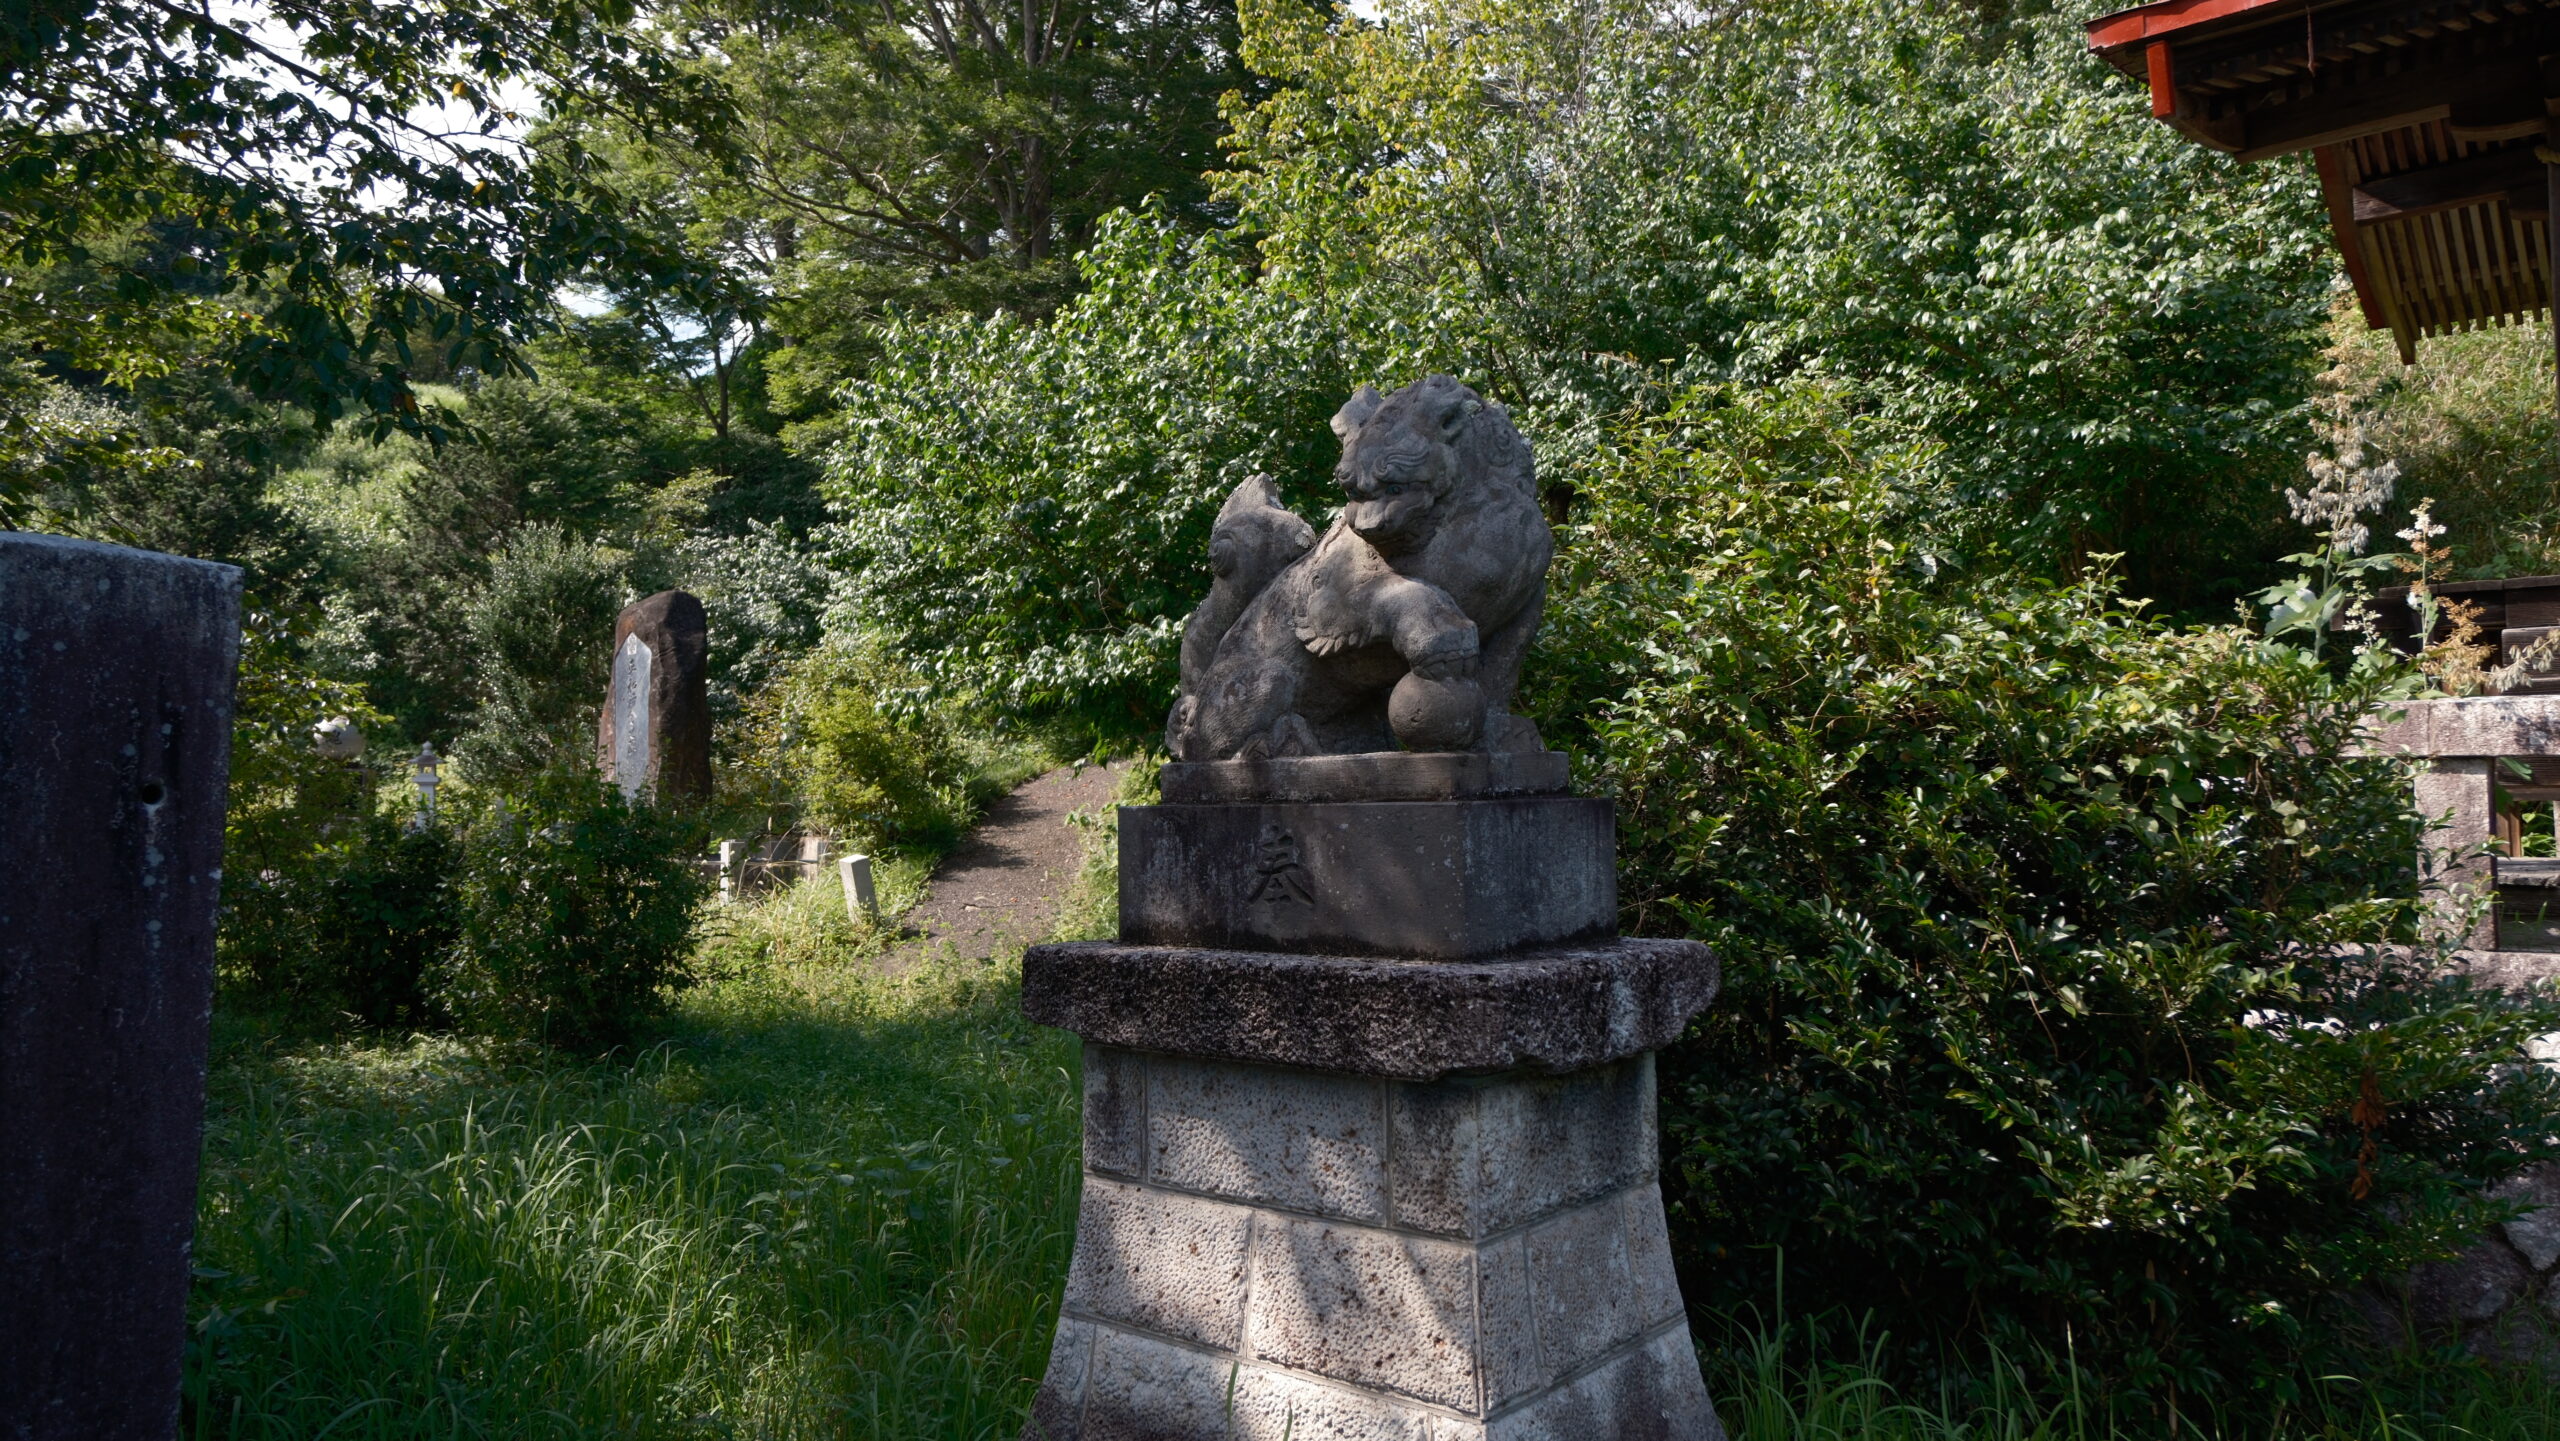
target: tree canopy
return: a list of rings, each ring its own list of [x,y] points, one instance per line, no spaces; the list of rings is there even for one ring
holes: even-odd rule
[[[125,380],[166,368],[172,355],[206,348],[251,400],[291,404],[327,421],[358,415],[375,429],[434,430],[408,377],[430,345],[445,366],[521,370],[521,340],[548,319],[562,283],[598,268],[676,290],[706,279],[646,226],[630,224],[592,156],[574,145],[531,146],[523,133],[536,112],[576,101],[719,155],[727,152],[727,97],[631,30],[632,6],[548,0],[431,0],[424,4],[283,0],[248,8],[164,0],[37,0],[0,23],[0,260],[19,280],[0,294],[0,324],[20,346],[67,370]]]

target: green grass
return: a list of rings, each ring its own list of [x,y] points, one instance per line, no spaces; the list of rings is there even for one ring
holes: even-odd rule
[[[1044,1364],[1073,1231],[1078,1135],[1073,1041],[1019,1018],[1017,961],[932,960],[896,979],[863,965],[889,938],[849,917],[831,879],[724,912],[704,953],[721,978],[685,997],[661,1039],[637,1055],[591,1063],[432,1038],[363,1042],[292,1040],[239,1017],[217,1019],[184,1435],[207,1438],[1012,1438]],[[1877,1377],[1882,1345],[1826,1356],[1785,1327],[1744,1333],[1706,1358],[1711,1389],[1736,1441],[2150,1441],[2157,1425],[2114,1422],[2100,1403],[2040,1402],[1995,1373],[1960,1398],[1898,1394]],[[2438,1361],[2375,1388],[2341,1381],[2287,1439],[2453,1437],[2524,1441],[2560,1437],[2560,1391]],[[1111,924],[1111,828],[1098,817],[1060,932],[1095,935]],[[917,896],[929,859],[904,856],[882,866],[883,900],[894,913]],[[2220,1437],[2207,1408],[2182,1434]],[[1153,769],[1141,766],[1123,791],[1141,796]]]
[[[241,1019],[218,1022],[208,1119],[186,1435],[205,1437],[1012,1437],[1045,1361],[1072,1228],[1078,1138],[1072,1041],[1019,1018],[1017,961],[934,961],[893,980],[861,964],[885,939],[850,920],[832,880],[802,886],[726,915],[705,954],[729,974],[684,998],[662,1041],[640,1054],[591,1064],[434,1038],[358,1043],[285,1040]],[[884,902],[911,903],[927,866],[913,857],[883,867]]]
[[[1935,1394],[1900,1391],[1882,1377],[1885,1337],[1867,1336],[1845,1354],[1824,1351],[1806,1327],[1740,1327],[1706,1356],[1707,1380],[1722,1420],[1736,1441],[2155,1441],[2170,1431],[2157,1415],[2125,1416],[2091,1390],[2055,1397],[2039,1394],[2017,1367],[1995,1364],[1983,1373],[1953,1378]],[[2247,1429],[2222,1423],[2222,1398],[2198,1397],[2183,1409],[2176,1434],[2208,1441],[2545,1441],[2560,1436],[2560,1390],[2544,1379],[2440,1354],[2406,1357],[2385,1376],[2329,1376],[2270,1433],[2264,1423]],[[2067,1374],[2070,1368],[2038,1360],[2041,1374]]]

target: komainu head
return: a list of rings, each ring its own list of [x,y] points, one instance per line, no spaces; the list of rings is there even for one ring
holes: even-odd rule
[[[1449,375],[1432,375],[1386,396],[1365,383],[1331,420],[1332,428],[1344,445],[1335,476],[1347,495],[1346,524],[1385,555],[1402,554],[1426,546],[1442,517],[1442,505],[1459,477],[1457,442],[1486,403],[1475,392]]]

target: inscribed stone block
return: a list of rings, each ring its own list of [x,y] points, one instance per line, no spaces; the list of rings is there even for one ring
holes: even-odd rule
[[[1157,1184],[1356,1220],[1381,1221],[1386,1211],[1384,1086],[1380,1081],[1300,1070],[1240,1066],[1163,1057],[1150,1064],[1148,1093],[1149,1177]]]
[[[638,634],[625,635],[613,655],[609,680],[609,722],[612,738],[608,774],[627,799],[636,798],[649,782],[650,740],[650,694],[653,651]]]
[[[1070,1311],[1124,1323],[1209,1346],[1231,1349],[1239,1343],[1244,1300],[1243,1277],[1252,1213],[1242,1208],[1089,1176],[1086,1180],[1065,1304]]]
[[[1430,752],[1392,751],[1197,763],[1170,762],[1158,772],[1162,799],[1169,804],[1214,804],[1246,802],[1434,801],[1510,795],[1561,794],[1569,787],[1569,758],[1563,752]]]
[[[1441,960],[1481,958],[1613,937],[1617,921],[1613,813],[1609,801],[1563,795],[1438,802],[1361,802],[1124,807],[1120,813],[1120,931],[1129,945],[1225,947],[1310,954],[1378,955]]]
[[[634,603],[619,614],[612,639],[613,677],[598,723],[598,767],[630,795],[644,788],[663,802],[707,800],[711,790],[710,717],[707,694],[707,620],[701,600],[683,591],[665,591]],[[631,731],[635,721],[645,722],[640,735]]]
[[[1461,1410],[1477,1405],[1474,1256],[1465,1246],[1310,1220],[1266,1221],[1257,1234],[1249,1340],[1253,1357],[1361,1385],[1381,1387]]]

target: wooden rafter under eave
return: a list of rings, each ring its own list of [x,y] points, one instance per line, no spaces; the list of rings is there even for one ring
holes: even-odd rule
[[[2200,143],[2246,161],[2310,150],[2335,241],[2367,324],[2392,330],[2403,362],[2413,360],[2418,339],[2547,316],[2553,312],[2552,212],[2559,193],[2560,0],[2213,0],[2160,0],[2087,23],[2092,53],[2147,86],[2153,116]]]

